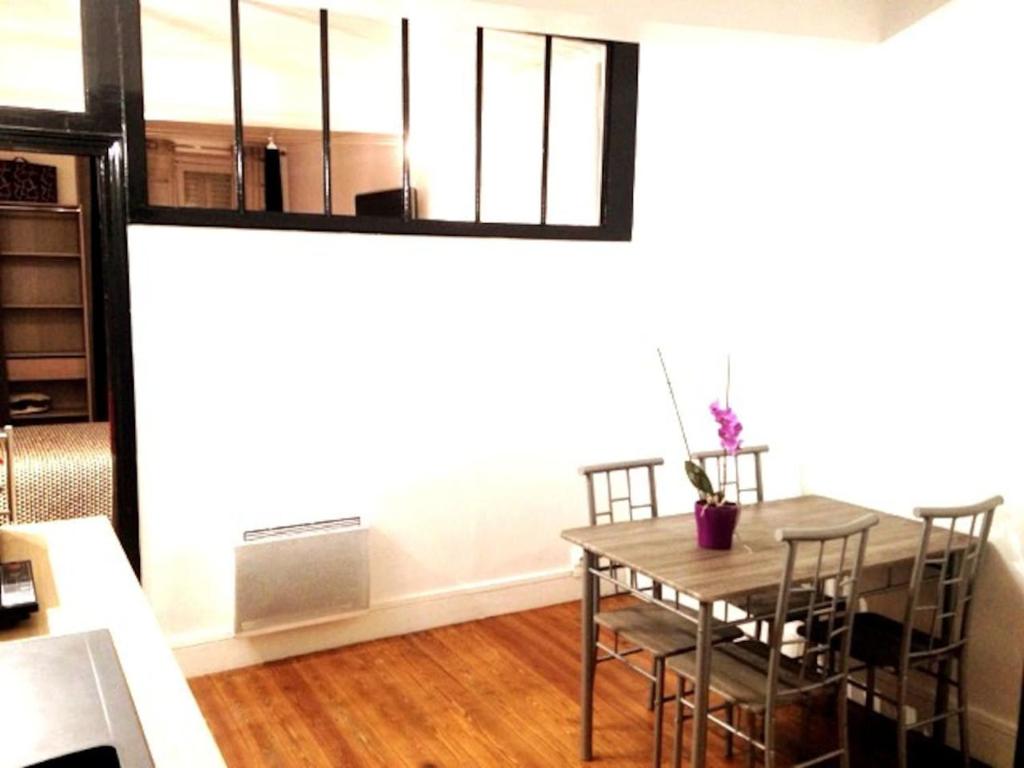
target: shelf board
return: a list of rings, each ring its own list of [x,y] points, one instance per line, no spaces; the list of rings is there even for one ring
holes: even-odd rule
[[[10,418],[14,424],[18,423],[42,421],[49,421],[65,419],[79,419],[88,418],[88,411],[83,407],[81,408],[55,408],[45,412],[39,413],[19,415],[12,413]]]
[[[46,258],[67,259],[77,260],[81,258],[81,254],[77,253],[15,250],[4,250],[0,252],[0,257]]]
[[[18,304],[11,303],[2,305],[2,309],[21,310],[81,310],[85,307],[82,303],[72,304]]]
[[[81,206],[72,206],[53,203],[24,203],[8,201],[4,201],[0,203],[0,213],[22,213],[46,215],[77,214],[81,211]]]
[[[8,359],[27,359],[50,358],[85,358],[85,353],[83,349],[76,351],[33,352],[8,352],[4,355]]]
[[[8,381],[13,382],[77,381],[88,379],[88,371],[86,363],[86,357],[38,357],[27,359],[20,359],[8,360],[6,367]]]

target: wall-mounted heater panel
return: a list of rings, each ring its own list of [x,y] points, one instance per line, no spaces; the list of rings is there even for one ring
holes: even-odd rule
[[[358,516],[312,523],[246,531],[241,544],[235,548],[235,629],[236,633],[267,631],[313,623],[368,609],[369,598],[368,531]]]

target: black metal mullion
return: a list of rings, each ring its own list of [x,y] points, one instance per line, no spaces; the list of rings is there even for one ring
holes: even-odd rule
[[[146,133],[144,99],[143,67],[140,8],[137,0],[121,3],[118,12],[118,25],[121,41],[121,62],[120,77],[122,85],[124,135],[126,142],[126,160],[127,198],[131,209],[148,203],[148,173],[145,140]],[[109,35],[109,30],[105,30],[105,34]]]
[[[552,35],[545,35],[544,69],[544,96],[543,119],[542,164],[540,223],[546,224],[547,219],[549,152],[551,77]]]
[[[233,89],[234,105],[234,123],[236,202],[238,212],[245,212],[245,182],[242,98],[241,55],[239,9],[239,0],[230,0]]]
[[[322,150],[324,213],[328,215],[332,214],[331,167],[331,134],[330,111],[329,43],[329,27],[328,12],[325,8],[319,11],[320,31],[321,98],[322,118]]]
[[[137,466],[136,416],[134,401],[134,370],[129,290],[126,209],[128,186],[124,173],[124,149],[121,141],[113,141],[96,162],[97,195],[95,216],[99,216],[102,248],[104,252],[102,281],[105,293],[103,309],[107,332],[108,386],[111,408],[109,416],[115,466],[114,479],[114,525],[117,536],[137,577],[142,577]]]
[[[482,128],[484,53],[484,31],[482,27],[477,27],[476,48],[476,102],[475,125],[475,222],[479,223],[481,219],[481,192],[482,170]]]
[[[149,206],[133,211],[132,223],[184,226],[208,226],[224,228],[294,230],[329,232],[349,232],[406,235],[433,235],[483,238],[494,237],[507,238],[623,241],[629,239],[629,231],[618,231],[608,227],[550,224],[546,225],[416,219],[404,221],[399,217],[337,214],[327,217],[322,212],[308,213],[252,211],[241,213],[233,209],[181,208],[158,206]]]
[[[613,86],[614,82],[613,71],[613,59],[614,53],[612,45],[606,44],[605,67],[605,82],[603,122],[601,183],[599,209],[599,224],[604,225],[606,221],[609,197],[608,193],[609,187],[605,182],[605,178],[609,171],[611,150],[612,112]]]
[[[610,231],[631,234],[633,221],[633,193],[634,189],[638,69],[639,65],[639,45],[627,43],[611,43],[608,48],[606,67],[607,86],[606,105],[605,159],[602,176],[602,206],[601,227]]]
[[[110,88],[110,83],[118,81],[120,69],[116,45],[113,52],[108,52],[111,47],[110,37],[112,29],[119,37],[123,34],[125,20],[130,24],[132,7],[108,1],[104,2],[81,3],[79,18],[81,33],[83,76],[82,84],[86,114],[97,116],[111,127],[116,126],[115,109],[119,106],[116,92]]]
[[[413,218],[411,194],[409,154],[408,148],[410,124],[409,53],[409,24],[407,18],[402,18],[402,102],[403,130],[402,193],[403,218],[406,222]]]

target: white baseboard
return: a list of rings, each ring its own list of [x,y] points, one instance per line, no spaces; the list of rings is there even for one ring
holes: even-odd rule
[[[192,677],[391,636],[579,599],[581,585],[567,568],[472,584],[449,589],[414,594],[372,605],[369,610],[350,617],[325,620],[316,624],[285,628],[280,631],[241,636],[227,634],[179,635],[169,638],[169,642],[186,677]]]
[[[1017,724],[1013,721],[996,716],[986,711],[970,707],[970,742],[972,756],[989,764],[994,768],[1010,768],[1014,766]]]

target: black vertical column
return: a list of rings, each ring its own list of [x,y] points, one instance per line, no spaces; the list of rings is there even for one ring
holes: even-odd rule
[[[478,26],[476,44],[476,103],[475,126],[475,221],[479,223],[481,219],[481,192],[482,170],[482,120],[483,98],[484,50],[484,29]]]
[[[545,38],[544,69],[544,94],[543,117],[542,166],[540,223],[545,225],[547,218],[547,194],[548,186],[550,115],[551,91],[551,73],[552,37],[548,34]]]
[[[322,121],[322,149],[324,213],[330,215],[332,211],[331,184],[331,139],[330,106],[329,47],[329,22],[327,9],[320,9],[320,46]]]
[[[231,12],[231,36],[235,134],[234,138],[236,194],[236,207],[239,212],[245,212],[245,183],[244,150],[242,107],[242,92],[239,5],[239,0],[230,0]]]
[[[410,125],[409,49],[409,24],[408,19],[402,19],[402,100],[403,134],[402,189],[402,201],[403,219],[407,221],[413,219],[415,213],[413,209],[408,146]]]

